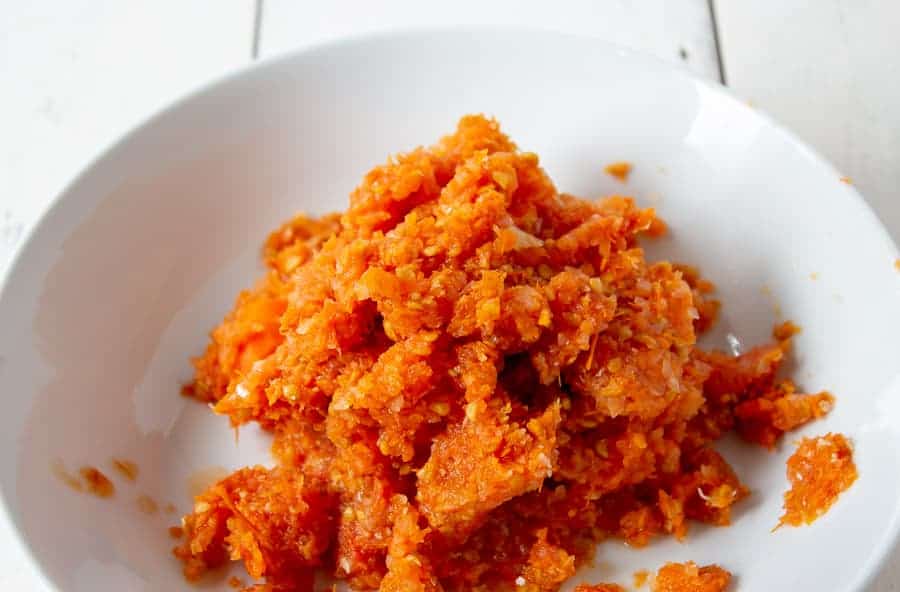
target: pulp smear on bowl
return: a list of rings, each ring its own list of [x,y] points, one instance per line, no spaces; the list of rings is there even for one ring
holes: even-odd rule
[[[833,399],[829,393],[801,394],[790,380],[776,378],[796,328],[787,323],[775,329],[772,341],[737,356],[698,348],[697,337],[714,323],[718,306],[709,283],[690,267],[666,261],[647,261],[637,239],[666,232],[653,210],[638,208],[631,198],[616,196],[594,202],[558,192],[532,154],[518,150],[491,119],[464,117],[454,134],[374,168],[352,194],[347,212],[317,219],[298,216],[273,233],[264,247],[267,274],[239,298],[196,363],[196,378],[186,392],[239,425],[254,421],[273,434],[274,468],[246,467],[214,484],[196,498],[175,552],[191,580],[230,560],[242,561],[249,575],[275,590],[310,590],[317,570],[346,581],[356,590],[556,590],[593,556],[597,542],[614,536],[640,547],[656,536],[686,537],[691,521],[723,526],[748,491],[712,444],[731,430],[749,441],[771,448],[783,433],[829,412]],[[660,571],[659,582],[696,577],[722,590],[729,580],[719,568],[685,564]]]

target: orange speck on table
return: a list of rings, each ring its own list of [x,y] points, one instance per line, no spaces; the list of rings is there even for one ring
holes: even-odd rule
[[[894,268],[899,271],[900,271],[900,258],[894,260]]]
[[[136,481],[139,471],[138,465],[134,462],[129,460],[114,458],[111,462],[114,469],[121,475],[131,482]]]
[[[722,592],[728,588],[731,578],[730,572],[716,565],[698,567],[692,560],[685,563],[668,563],[659,569],[654,579],[651,592]]]
[[[713,443],[730,431],[769,447],[785,432],[830,410],[830,394],[807,395],[775,376],[789,352],[792,328],[782,325],[773,340],[738,356],[699,348],[696,338],[713,325],[719,307],[712,284],[691,267],[646,259],[641,243],[666,230],[654,212],[621,195],[594,202],[559,192],[532,153],[520,151],[492,119],[470,115],[435,145],[399,155],[370,171],[352,193],[347,211],[316,219],[299,215],[275,230],[262,248],[266,274],[241,294],[196,361],[193,387],[184,391],[240,425],[253,421],[273,436],[274,467],[246,467],[207,485],[183,520],[185,537],[175,551],[189,580],[231,560],[242,560],[249,575],[276,589],[310,589],[316,570],[324,570],[358,590],[445,592],[472,590],[554,592],[593,556],[596,542],[613,536],[640,547],[658,536],[686,537],[691,521],[727,526],[733,506],[749,493]],[[693,567],[682,570],[704,584],[722,579],[719,570]]]
[[[848,185],[852,184],[852,180],[850,177],[846,176],[842,176],[841,178],[840,176],[840,181],[845,184],[849,184]]]
[[[85,466],[80,469],[79,473],[85,484],[88,492],[98,497],[105,498],[113,496],[115,492],[115,487],[108,477],[95,467]]]
[[[787,474],[791,487],[784,495],[784,514],[781,518],[777,527],[786,524],[793,526],[798,526],[811,523],[823,515],[835,502],[840,494],[851,486],[858,477],[851,444],[843,434],[829,433],[824,436],[802,439],[797,449],[787,462]]]
[[[604,171],[608,174],[623,182],[627,181],[628,177],[632,170],[633,166],[630,162],[621,161],[605,165]]]

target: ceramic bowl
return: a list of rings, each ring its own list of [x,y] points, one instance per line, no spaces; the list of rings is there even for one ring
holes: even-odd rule
[[[735,573],[742,591],[799,590],[850,591],[863,589],[896,539],[900,501],[900,274],[894,265],[898,251],[867,205],[838,172],[786,131],[726,91],[666,65],[589,39],[522,31],[470,30],[397,34],[342,41],[257,64],[200,90],[141,125],[94,162],[56,201],[21,248],[0,296],[0,487],[6,510],[50,588],[64,592],[191,590],[172,555],[168,530],[190,506],[193,488],[221,471],[268,460],[268,436],[249,426],[237,440],[227,421],[178,393],[191,374],[189,359],[204,349],[207,333],[230,307],[237,292],[260,275],[259,248],[268,232],[296,211],[322,213],[345,208],[348,193],[369,168],[393,153],[436,140],[469,111],[494,115],[522,148],[536,152],[559,189],[587,197],[625,192],[657,210],[673,229],[669,237],[649,245],[650,255],[694,263],[717,284],[724,305],[720,323],[707,342],[724,348],[729,332],[747,346],[764,341],[778,319],[792,319],[801,326],[791,371],[804,390],[830,389],[838,399],[833,414],[800,430],[800,435],[843,431],[854,440],[860,479],[825,516],[810,527],[772,531],[780,513],[793,434],[774,453],[728,441],[721,448],[753,493],[728,528],[693,528],[687,543],[661,539],[639,551],[611,541],[600,546],[594,567],[582,569],[566,589],[581,581],[629,581],[631,572],[673,560],[719,563]],[[74,492],[58,475],[93,464],[113,477],[117,494],[108,500]],[[111,457],[134,460],[141,471],[133,484],[109,469]],[[604,174],[604,164],[624,159],[635,166],[626,185]],[[140,511],[139,495],[157,502],[157,513]]]

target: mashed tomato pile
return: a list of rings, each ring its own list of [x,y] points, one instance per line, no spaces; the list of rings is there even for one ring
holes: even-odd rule
[[[246,467],[220,481],[196,498],[193,512],[183,519],[184,539],[175,551],[190,579],[231,560],[241,561],[262,590],[311,590],[317,569],[347,582],[353,589],[382,591],[557,590],[593,552],[597,542],[611,536],[641,546],[657,535],[686,536],[690,520],[726,526],[732,506],[749,493],[711,444],[729,430],[769,448],[786,431],[826,413],[833,403],[830,394],[799,394],[791,382],[774,379],[791,342],[792,326],[778,327],[772,341],[738,356],[697,348],[697,335],[712,325],[718,305],[710,296],[712,286],[690,268],[665,261],[647,262],[637,238],[663,233],[663,222],[625,196],[592,201],[558,192],[532,153],[519,151],[492,120],[470,115],[437,144],[394,157],[365,176],[343,214],[314,219],[299,216],[275,231],[264,245],[265,277],[238,298],[234,308],[215,330],[188,393],[238,425],[253,421],[273,434],[274,468]]]

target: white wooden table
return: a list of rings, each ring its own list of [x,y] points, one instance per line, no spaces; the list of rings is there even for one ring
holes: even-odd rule
[[[900,3],[896,0],[565,0],[459,0],[438,3],[425,0],[338,0],[326,3],[309,0],[151,0],[128,2],[117,0],[32,0],[3,3],[0,19],[0,274],[23,235],[67,182],[97,154],[128,129],[184,93],[236,67],[301,46],[353,33],[436,24],[516,24],[593,35],[682,64],[699,76],[721,81],[786,125],[834,162],[857,186],[900,243]],[[8,525],[0,523],[0,589],[40,590],[24,556],[6,551],[11,535]],[[900,591],[900,551],[872,588],[872,592]]]

